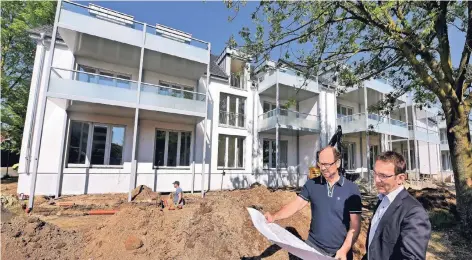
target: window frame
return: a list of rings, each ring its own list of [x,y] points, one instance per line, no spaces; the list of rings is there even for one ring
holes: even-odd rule
[[[89,72],[81,72],[79,67],[83,67],[94,71],[95,81],[93,82],[86,82],[88,83],[92,83],[100,85],[104,85],[107,86],[107,85],[99,83],[101,73],[103,72],[104,73],[111,74],[113,79],[113,87],[121,88],[122,87],[118,87],[118,79],[125,82],[129,82],[129,87],[131,90],[132,86],[132,74],[123,73],[105,69],[103,69],[78,63],[76,63],[76,75],[72,78],[76,81],[80,81],[78,79],[79,73],[91,73]],[[128,78],[130,79],[125,79],[124,77]],[[85,74],[88,75],[90,74]],[[108,75],[103,75],[106,76]]]
[[[231,94],[224,92],[220,92],[219,97],[220,97],[218,105],[219,113],[218,120],[218,124],[219,126],[235,128],[244,129],[246,129],[246,115],[245,117],[247,110],[247,97]],[[227,97],[226,98],[226,109],[223,111],[220,106],[221,106],[221,101],[223,100],[223,96]],[[235,97],[235,109],[233,109],[237,112],[231,112],[231,97]],[[234,125],[229,123],[230,121],[230,113],[233,113],[235,116]],[[221,123],[222,112],[227,114],[226,115],[226,123]],[[239,113],[240,105],[243,101],[244,103],[244,113]],[[243,126],[240,126],[240,116],[243,116],[242,120]]]
[[[337,104],[337,118],[345,117],[354,115],[354,109],[353,107],[342,104]],[[342,113],[342,109],[345,109],[346,114],[344,116]],[[351,114],[349,114],[349,111],[351,111]]]
[[[196,88],[197,87],[188,85],[176,83],[164,80],[159,80],[159,81],[158,85],[164,87],[170,88],[172,91],[176,90],[174,91],[180,90],[180,96],[175,96],[178,98],[188,99],[191,100],[196,100]],[[189,91],[193,92],[192,95],[192,99],[186,98],[185,97],[185,92],[183,91]],[[193,90],[187,90],[191,88]],[[167,96],[171,96],[173,95],[169,95]]]
[[[267,162],[267,165],[270,167],[266,167],[266,162],[265,164],[264,159],[262,155],[262,161],[263,169],[276,169],[276,164],[276,162],[272,162],[272,153],[273,151],[275,154],[276,147],[272,147],[272,143],[277,141],[275,139],[267,138],[263,138],[262,141],[262,153],[263,155],[264,148],[264,142],[267,141],[268,141],[269,145],[269,154],[268,159],[269,157],[269,162]],[[280,167],[280,169],[287,169],[288,167],[288,158],[289,144],[288,140],[280,140],[280,144],[281,142],[285,142],[287,144],[286,147],[287,149],[285,153],[287,157],[287,162],[285,162],[286,166],[287,167]],[[272,167],[272,163],[275,165],[275,167]],[[279,148],[281,148],[282,147],[279,143]]]
[[[177,130],[171,129],[155,128],[154,132],[153,141],[153,152],[152,169],[188,169],[193,165],[193,161],[194,131],[186,130]],[[156,139],[156,135],[157,131],[165,132],[164,165],[160,166],[155,164],[156,155],[157,155]],[[178,133],[177,139],[176,162],[176,166],[167,166],[168,161],[169,141],[169,132],[174,132]],[[190,144],[189,165],[180,165],[181,159],[182,134],[182,133],[190,133]]]
[[[77,120],[70,120],[68,130],[67,148],[66,153],[65,168],[123,168],[124,160],[124,156],[126,145],[126,125],[112,124],[103,123],[87,121]],[[84,123],[89,124],[87,141],[86,152],[85,160],[83,164],[79,163],[69,163],[70,149],[70,145],[72,132],[71,125],[75,122]],[[107,130],[105,146],[104,164],[92,164],[91,161],[92,152],[93,136],[95,126],[105,126]],[[121,159],[121,163],[117,165],[111,165],[109,161],[110,157],[112,138],[112,131],[113,127],[121,127],[124,129],[123,136],[123,142]]]
[[[225,138],[224,160],[224,166],[218,165],[219,157],[219,153],[217,153],[217,169],[221,170],[226,169],[245,169],[246,165],[246,155],[245,157],[246,149],[246,136],[232,135],[223,134],[219,134],[218,137],[218,141],[219,141],[220,140],[220,136],[224,136]],[[236,166],[232,167],[228,166],[229,158],[229,145],[230,137],[234,138],[234,150],[235,148],[234,155],[234,165]],[[242,166],[240,167],[237,166],[239,161],[239,158],[238,160],[240,148],[238,144],[238,139],[242,139],[242,146],[243,144],[242,151],[243,156]],[[219,151],[219,147],[217,149],[217,151]]]

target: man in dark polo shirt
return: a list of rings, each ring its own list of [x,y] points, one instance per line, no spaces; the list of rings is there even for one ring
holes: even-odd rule
[[[340,166],[340,153],[333,147],[329,146],[321,150],[318,163],[322,175],[316,178],[307,181],[299,195],[295,200],[286,205],[280,210],[274,214],[266,213],[265,216],[268,222],[272,222],[290,217],[310,203],[312,216],[309,234],[306,243],[326,255],[335,257],[335,259],[352,259],[353,257],[351,248],[357,240],[360,231],[361,211],[361,196],[357,185],[346,179],[340,175],[338,169]]]

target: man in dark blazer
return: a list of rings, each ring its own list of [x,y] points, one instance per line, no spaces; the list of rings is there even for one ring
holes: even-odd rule
[[[367,237],[366,248],[366,254],[363,259],[367,260],[406,259],[425,259],[428,242],[431,234],[431,226],[427,212],[418,201],[406,191],[402,184],[406,178],[406,163],[402,155],[391,151],[387,151],[377,157],[374,168],[374,178],[379,198],[374,215],[371,220]]]

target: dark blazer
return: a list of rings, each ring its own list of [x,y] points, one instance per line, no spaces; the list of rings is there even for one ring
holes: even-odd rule
[[[401,191],[390,205],[380,221],[376,230],[369,249],[369,235],[371,227],[369,225],[369,230],[367,235],[366,248],[367,252],[363,259],[369,260],[404,259],[425,259],[428,242],[431,234],[431,226],[427,212],[419,202],[405,190]],[[376,210],[380,203],[380,200],[376,205]]]

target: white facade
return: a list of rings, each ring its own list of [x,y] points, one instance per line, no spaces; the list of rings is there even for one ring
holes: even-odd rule
[[[309,169],[315,163],[316,151],[327,144],[339,124],[343,127],[344,156],[345,168],[351,171],[367,172],[367,142],[374,156],[384,150],[393,149],[403,153],[410,142],[410,147],[412,162],[409,169],[424,174],[435,174],[440,168],[439,126],[422,124],[428,121],[403,98],[398,100],[403,107],[387,118],[371,114],[365,109],[392,90],[388,85],[379,81],[368,81],[365,89],[360,88],[341,95],[335,91],[335,84],[327,84],[314,79],[307,82],[291,70],[281,67],[275,69],[267,64],[269,70],[255,70],[256,77],[251,79],[249,62],[232,50],[226,49],[219,57],[211,56],[211,44],[192,38],[188,34],[168,28],[164,31],[132,20],[112,20],[118,14],[108,9],[109,20],[104,20],[96,11],[90,12],[89,7],[65,1],[59,3],[54,31],[59,32],[55,44],[50,48],[51,34],[32,33],[38,41],[20,158],[18,193],[54,195],[127,192],[139,185],[147,185],[156,191],[167,192],[173,190],[172,181],[180,181],[183,191],[198,191],[211,190],[246,188],[257,182],[272,187],[304,185]],[[428,139],[422,140],[421,129],[427,129]],[[370,123],[372,131],[366,135]],[[287,105],[289,100],[296,101]]]

